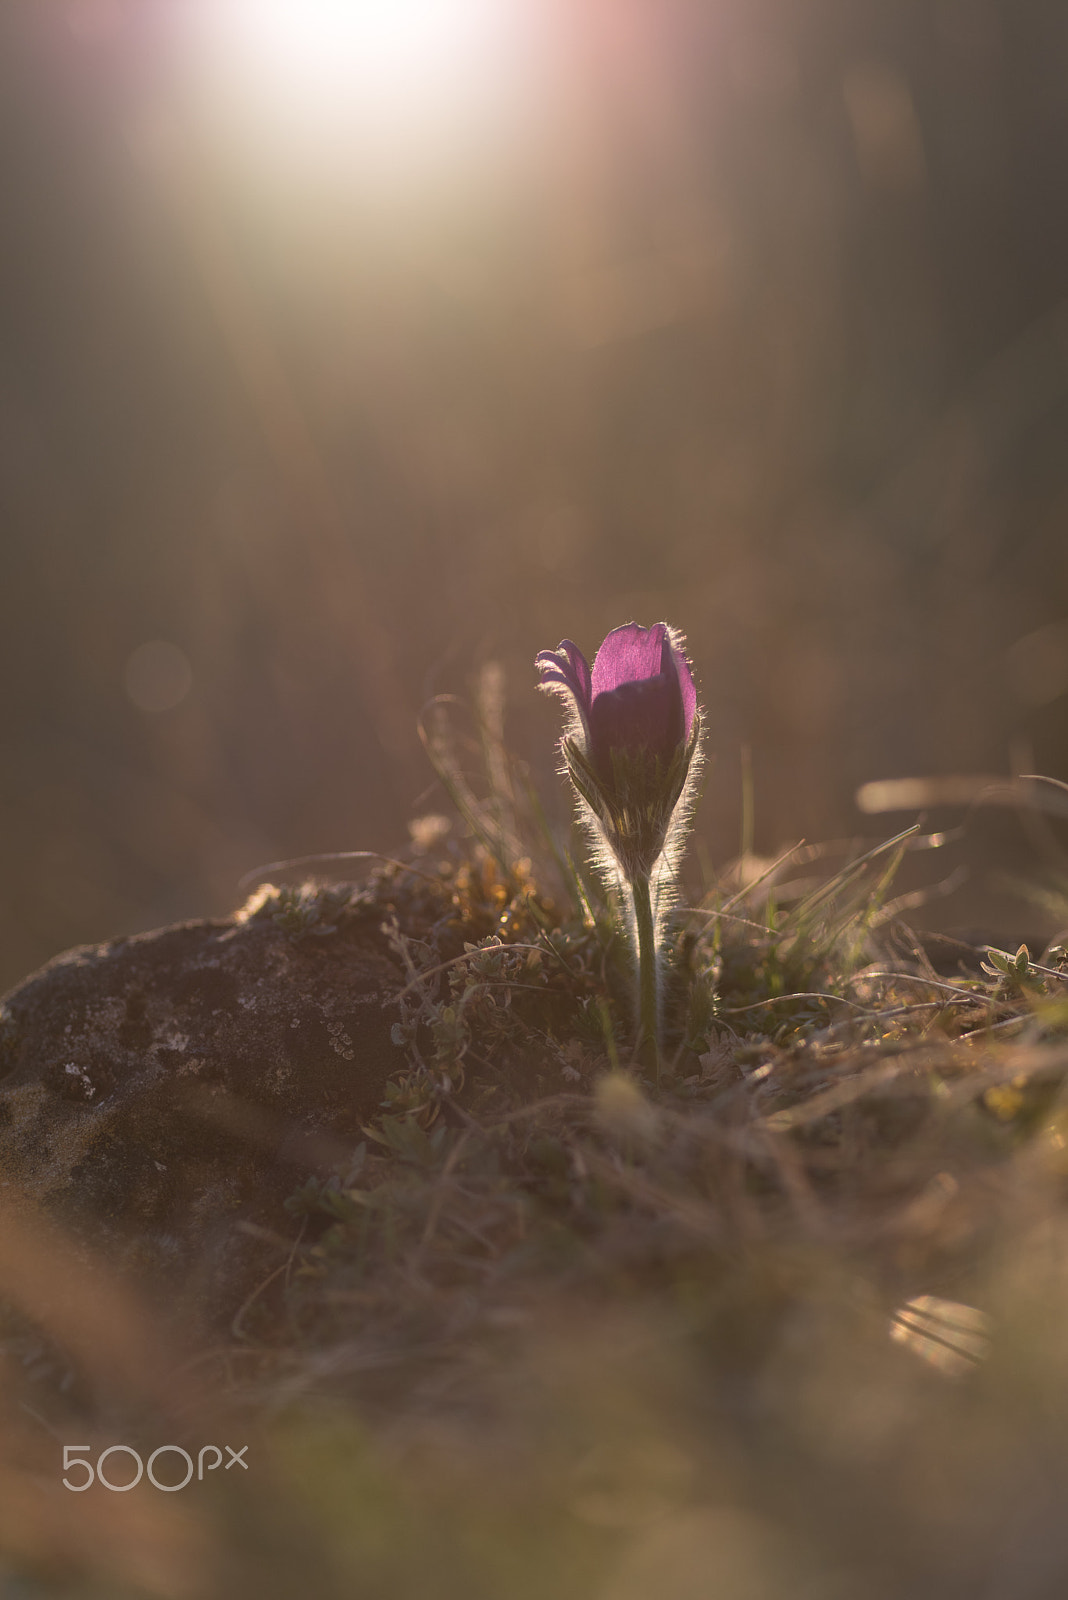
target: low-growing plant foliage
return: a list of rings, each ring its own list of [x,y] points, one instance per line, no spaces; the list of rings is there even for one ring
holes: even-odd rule
[[[904,854],[938,844],[918,830],[826,850],[799,845],[770,862],[745,854],[676,906],[667,923],[659,1080],[635,1052],[631,965],[613,892],[552,834],[521,766],[504,749],[499,688],[490,680],[466,743],[453,703],[435,703],[423,721],[426,743],[456,816],[419,823],[410,860],[375,863],[361,884],[260,890],[247,914],[272,918],[291,938],[328,937],[344,918],[368,918],[385,931],[403,977],[387,1000],[402,1065],[345,1163],[294,1188],[276,1270],[236,1318],[230,1337],[199,1355],[200,1407],[248,1425],[265,1472],[226,1501],[190,1503],[180,1541],[169,1508],[147,1531],[156,1565],[135,1557],[132,1526],[119,1520],[109,1569],[84,1525],[69,1538],[64,1594],[90,1594],[107,1569],[127,1594],[217,1594],[270,1523],[280,1587],[315,1567],[315,1592],[426,1596],[737,1596],[1050,1594],[1025,1574],[1068,1569],[1058,1484],[1068,1475],[1064,1406],[1068,1303],[1068,954],[1057,942],[1041,951],[938,946],[911,933],[890,895]],[[11,1390],[55,1431],[75,1424],[103,1438],[123,1407],[85,1372],[64,1389],[62,1340],[42,1316],[11,1328],[4,1352],[24,1379]],[[57,1578],[43,1545],[0,1516],[4,1551],[23,1570]],[[4,1468],[12,1494],[42,1465],[22,1427]]]

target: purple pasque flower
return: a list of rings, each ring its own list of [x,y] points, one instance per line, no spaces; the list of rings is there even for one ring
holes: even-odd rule
[[[579,795],[593,813],[627,881],[648,878],[664,849],[695,758],[700,725],[695,687],[679,634],[661,622],[647,629],[630,623],[610,631],[598,651],[591,671],[578,646],[565,639],[556,651],[542,651],[536,659],[544,688],[563,697],[571,715],[561,746],[566,769]]]

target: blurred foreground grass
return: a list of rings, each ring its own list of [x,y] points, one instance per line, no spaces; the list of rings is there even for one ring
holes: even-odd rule
[[[210,1344],[178,1350],[163,1313],[13,1206],[3,1220],[0,1287],[5,1299],[0,1476],[2,1596],[276,1596],[655,1600],[1061,1594],[1068,1571],[1068,1208],[1068,956],[1054,943],[1040,954],[921,944],[887,896],[903,853],[939,842],[913,829],[879,848],[799,849],[765,864],[746,854],[678,914],[662,1091],[628,1070],[627,962],[608,907],[565,855],[553,853],[486,714],[479,725],[491,799],[477,800],[446,731],[428,723],[427,746],[470,829],[459,845],[428,822],[419,866],[383,863],[361,894],[380,911],[408,971],[396,1031],[410,1062],[347,1168],[294,1193],[277,1236],[278,1266]],[[142,1481],[128,1493],[63,1488],[62,1450],[171,1445],[248,1445],[248,1469],[210,1471],[174,1497]],[[344,911],[342,891],[263,889],[258,904],[299,938]],[[107,1470],[121,1484],[133,1468],[120,1454]]]

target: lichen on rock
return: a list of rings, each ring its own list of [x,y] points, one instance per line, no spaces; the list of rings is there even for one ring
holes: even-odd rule
[[[192,1268],[214,1281],[233,1271],[238,1244],[232,1226],[235,1217],[267,1220],[298,1182],[350,1154],[403,1058],[390,1038],[391,1017],[381,1003],[402,981],[397,962],[373,917],[350,886],[333,896],[329,938],[301,938],[285,895],[261,891],[245,909],[226,919],[197,921],[62,954],[5,996],[0,1015],[0,1181],[6,1194],[45,1208],[79,1236],[145,1268]]]
[[[533,945],[551,902],[532,910],[533,887],[520,871],[503,877],[491,857],[454,850],[427,872],[395,862],[375,870],[367,884],[265,886],[229,918],[190,922],[65,953],[22,982],[0,1002],[0,1196],[45,1211],[75,1236],[211,1320],[231,1315],[296,1230],[284,1201],[311,1179],[324,1181],[347,1171],[368,1126],[387,1113],[432,1123],[446,1100],[480,1103],[502,1087],[542,1093],[576,1074],[545,1031],[555,1016],[573,1016],[580,954],[563,955],[564,934],[541,950]],[[469,1051],[478,1073],[464,1069]]]

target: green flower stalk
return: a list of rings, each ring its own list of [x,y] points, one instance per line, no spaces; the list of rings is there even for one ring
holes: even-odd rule
[[[660,999],[663,940],[667,915],[674,896],[679,861],[690,824],[698,768],[701,721],[693,679],[680,634],[661,622],[647,629],[631,622],[609,633],[595,656],[592,671],[578,647],[565,639],[556,651],[542,651],[536,658],[543,688],[562,697],[569,719],[560,745],[564,770],[576,792],[580,816],[592,841],[594,865],[621,890],[637,955],[639,1059],[659,1075]]]

